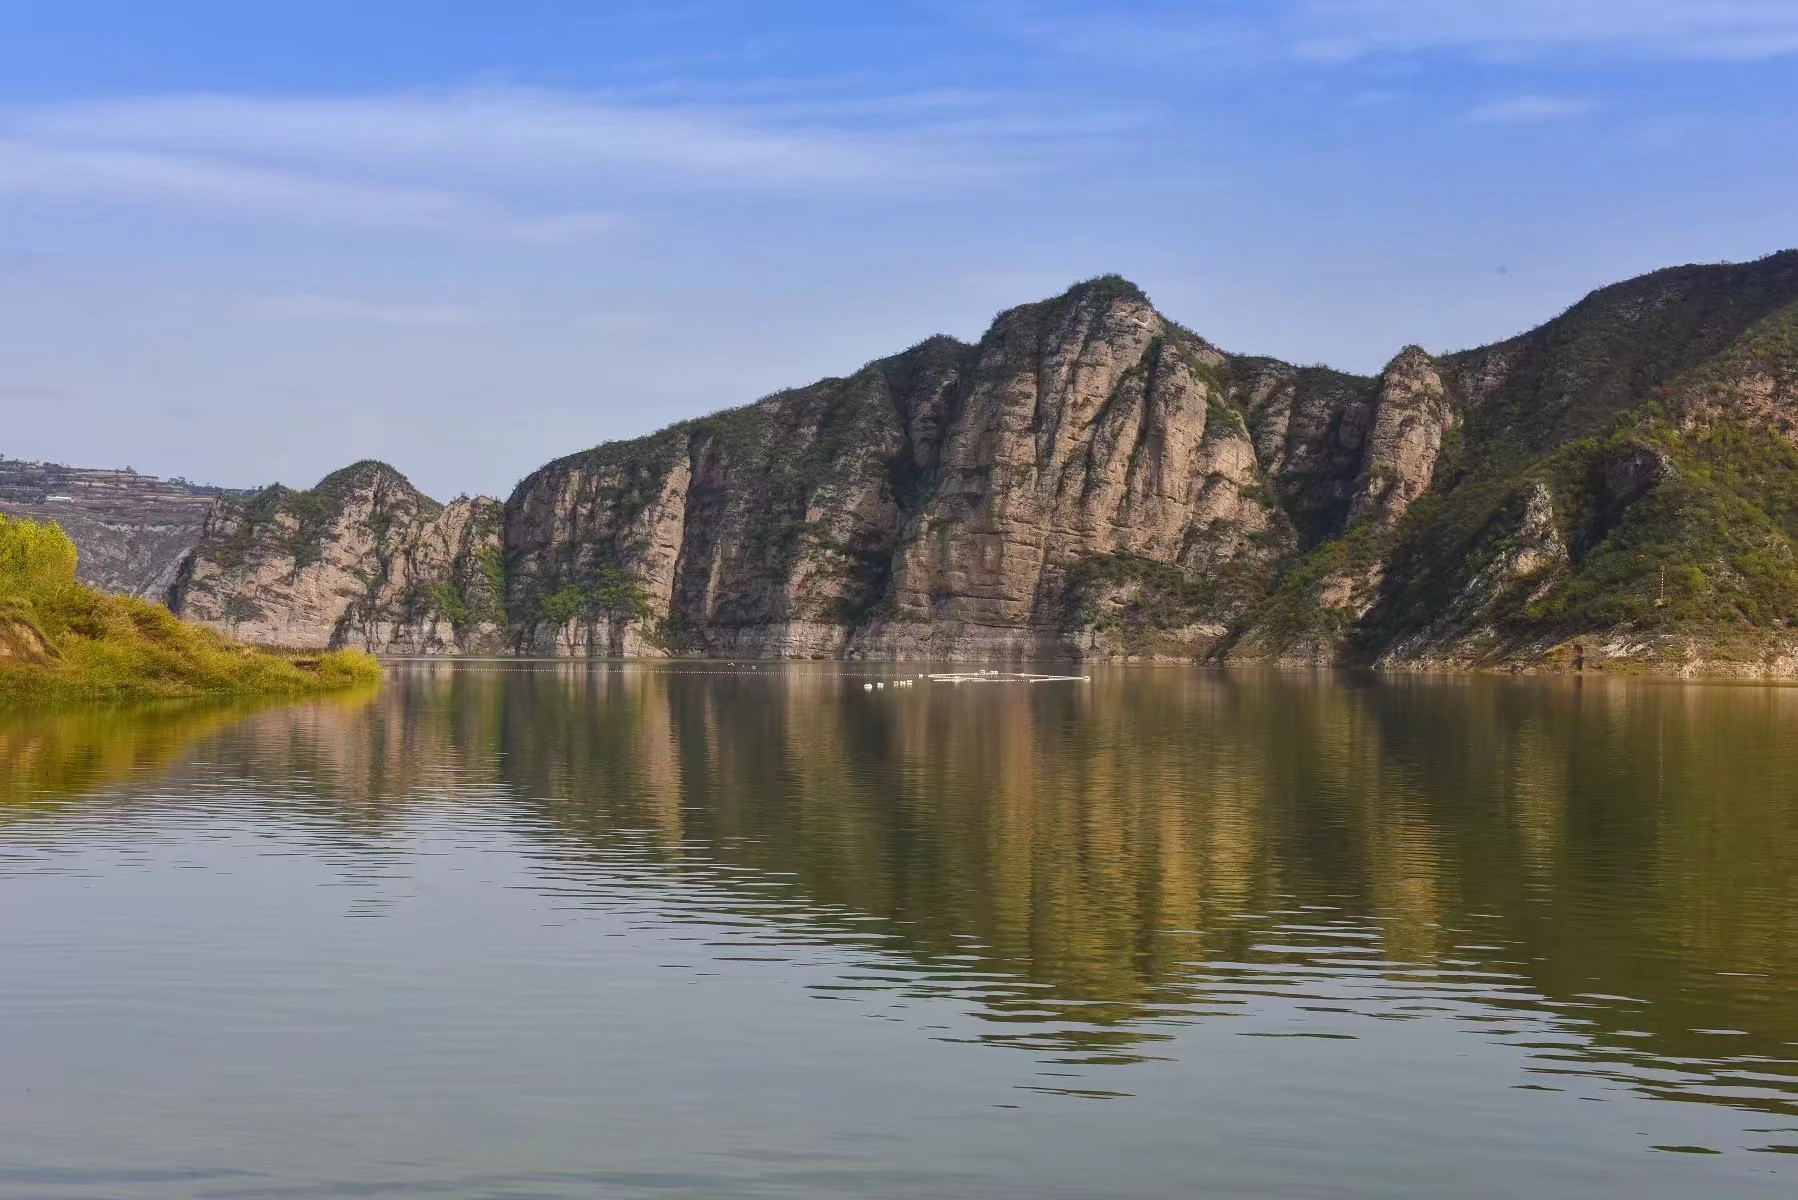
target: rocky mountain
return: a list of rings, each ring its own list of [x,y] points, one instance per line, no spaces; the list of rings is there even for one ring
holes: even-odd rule
[[[1446,432],[1429,459],[1429,485],[1395,524],[1353,520],[1295,564],[1231,653],[1240,658],[1366,663],[1388,667],[1626,663],[1658,670],[1755,675],[1798,674],[1798,637],[1788,631],[1798,603],[1798,251],[1747,264],[1670,269],[1599,291],[1547,325],[1507,342],[1430,361],[1444,401]]]
[[[1585,664],[1762,674],[1798,674],[1798,467],[1798,251],[1750,264],[1676,268],[1600,291],[1542,328],[1491,347],[1442,356],[1409,346],[1375,378],[1227,353],[1158,313],[1134,285],[1109,276],[1002,314],[976,345],[940,336],[842,377],[556,461],[522,481],[508,501],[464,500],[440,509],[385,466],[359,463],[307,492],[276,490],[219,508],[171,594],[176,609],[255,640],[411,652],[945,658],[1116,656],[1398,667]]]
[[[639,651],[657,631],[665,649],[730,654],[997,657],[1067,653],[1092,640],[1073,619],[1082,602],[1115,603],[1119,589],[1094,581],[1090,598],[1069,592],[1078,574],[1117,556],[1165,563],[1190,574],[1260,578],[1293,542],[1287,521],[1261,482],[1244,420],[1225,402],[1219,373],[1226,356],[1160,317],[1134,287],[1108,278],[1084,285],[1056,300],[1005,312],[978,346],[939,337],[843,378],[554,463],[521,483],[506,507],[509,593],[526,649]],[[592,591],[610,571],[638,580],[655,625],[599,602],[571,614],[543,606],[545,597]],[[1222,598],[1218,608],[1188,634],[1191,654],[1208,650],[1236,610]]]
[[[80,548],[79,579],[107,591],[160,600],[166,593],[184,557],[195,547],[216,498],[230,493],[223,489],[141,475],[129,469],[105,470],[0,458],[0,514],[59,524]]]
[[[221,500],[207,521],[197,545],[182,564],[167,598],[175,613],[255,644],[295,648],[331,646],[419,654],[505,649],[499,537],[503,513],[497,500],[463,498],[444,506],[422,495],[400,474],[384,464],[363,461],[330,475],[308,492],[274,486],[245,501]]]

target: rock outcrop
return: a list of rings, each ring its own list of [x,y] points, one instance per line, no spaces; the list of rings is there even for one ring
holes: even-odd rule
[[[1023,659],[1080,655],[1401,667],[1634,663],[1660,669],[1676,643],[1683,658],[1786,644],[1798,593],[1798,252],[1748,265],[1675,269],[1600,291],[1545,327],[1492,347],[1440,357],[1408,346],[1376,379],[1227,353],[1160,315],[1134,285],[1109,276],[1002,314],[976,345],[938,337],[854,373],[554,462],[523,481],[508,501],[464,500],[440,509],[383,466],[361,463],[304,494],[275,489],[247,502],[223,502],[171,594],[176,609],[265,643],[357,645],[390,652]]]
[[[1367,437],[1349,511],[1349,522],[1367,521],[1392,526],[1431,485],[1445,434],[1453,427],[1457,414],[1446,397],[1444,385],[1432,358],[1420,347],[1410,346],[1384,370],[1373,410],[1373,426]]]
[[[903,514],[887,611],[858,640],[865,653],[910,657],[1012,657],[1066,649],[1079,640],[1066,621],[1070,570],[1095,559],[1122,556],[1175,565],[1195,577],[1274,559],[1294,542],[1287,520],[1267,490],[1242,414],[1230,405],[1226,355],[1158,316],[1139,291],[1119,281],[1098,281],[1051,303],[1009,311],[964,359],[961,388],[915,506]]]
[[[60,654],[27,613],[15,608],[0,606],[0,664],[7,665],[49,666],[61,658]]]
[[[496,650],[506,646],[499,589],[501,510],[496,500],[464,498],[443,506],[421,495],[402,475],[382,463],[362,462],[335,473],[308,492],[273,487],[244,502],[221,500],[169,592],[169,607],[179,615],[255,644],[293,648],[350,647],[384,653],[419,654]]]
[[[1268,571],[1297,539],[1262,471],[1242,412],[1233,403],[1229,356],[1161,317],[1133,285],[1108,277],[1081,285],[1058,299],[1005,312],[977,346],[939,337],[859,372],[629,443],[614,444],[553,464],[524,481],[507,505],[508,600],[524,649],[536,652],[686,653],[906,657],[1021,657],[1087,652],[1106,639],[1077,615],[1118,605],[1111,580],[1110,560],[1170,564],[1186,579]],[[1214,645],[1233,609],[1227,602],[1204,619],[1182,623],[1179,654],[1187,658]],[[625,605],[604,597],[609,579],[631,578],[641,591]]]

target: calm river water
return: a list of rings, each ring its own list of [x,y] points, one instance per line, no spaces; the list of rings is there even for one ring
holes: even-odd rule
[[[1602,681],[1423,680],[1102,668],[1086,683],[861,686],[916,667],[440,663],[396,665],[382,693],[291,707],[83,711],[0,717],[0,1198],[572,1197],[1152,1198],[1673,1198],[1798,1196],[1798,690]]]

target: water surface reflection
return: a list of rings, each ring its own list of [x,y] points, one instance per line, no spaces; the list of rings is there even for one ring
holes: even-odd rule
[[[503,887],[526,890],[570,939],[649,936],[660,979],[771,978],[792,997],[847,1003],[914,1038],[1006,1063],[994,1106],[1151,1097],[1163,1080],[1228,1064],[1274,1096],[1295,1128],[1344,1118],[1326,1075],[1336,1042],[1374,1042],[1396,1105],[1429,1108],[1427,1062],[1501,1053],[1514,1076],[1476,1099],[1517,1120],[1578,1099],[1639,1106],[1639,1151],[1721,1152],[1745,1178],[1772,1178],[1798,1139],[1798,691],[1600,681],[1376,680],[1144,669],[1099,671],[1089,684],[931,686],[863,692],[875,668],[438,663],[400,667],[381,695],[281,710],[74,714],[0,721],[0,888],[79,871],[253,830],[264,845],[200,864],[241,873],[289,854],[324,864],[349,897],[340,916],[383,919],[431,886],[431,857],[503,850],[524,865]],[[65,930],[48,918],[0,923],[42,951]],[[38,1013],[72,988],[53,979],[11,995]],[[1648,1166],[1640,1179],[1561,1194],[1653,1194]],[[1471,1138],[1470,1113],[1440,1110],[1437,1136]],[[103,989],[65,946],[50,961]],[[805,1032],[768,1054],[805,1056]],[[1406,1194],[1370,1177],[1365,1195]],[[911,1194],[869,1185],[847,1194]]]

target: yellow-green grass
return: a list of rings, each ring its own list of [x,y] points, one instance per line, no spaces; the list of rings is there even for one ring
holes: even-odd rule
[[[181,620],[159,605],[138,598],[109,595],[80,583],[75,579],[76,547],[56,525],[0,516],[0,700],[37,701],[297,694],[375,684],[381,671],[374,657],[355,651],[337,651],[314,656],[282,655],[247,647],[211,630]]]

